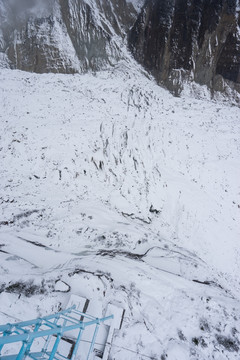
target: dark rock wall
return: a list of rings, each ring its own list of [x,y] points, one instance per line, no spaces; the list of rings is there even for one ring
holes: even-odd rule
[[[48,72],[56,72],[73,73],[77,70],[72,66],[71,61],[64,57],[60,50],[54,35],[54,29],[56,25],[56,20],[51,16],[39,19],[30,19],[22,29],[13,33],[14,38],[8,47],[6,52],[12,67],[15,68],[26,71],[41,73]]]
[[[93,0],[89,1],[81,0],[43,0],[43,4],[36,0],[27,1],[23,11],[22,6],[17,6],[19,1],[23,4],[22,0],[0,0],[0,53],[7,55],[12,68],[40,73],[49,72],[71,73],[78,72],[84,72],[88,70],[98,70],[110,64],[115,63],[123,57],[120,44],[127,31],[133,24],[136,19],[137,14],[133,6],[125,0]]]
[[[192,79],[202,85],[206,85],[213,89],[224,91],[225,83],[223,79],[239,84],[240,52],[239,23],[238,0],[147,0],[136,22],[129,33],[129,46],[135,58],[154,75],[158,82],[165,85],[177,95],[181,90],[183,79]]]
[[[107,65],[118,61],[122,56],[120,47],[113,39],[116,34],[121,38],[126,31],[134,22],[136,18],[136,13],[133,8],[129,6],[125,0],[94,0],[95,11],[93,7],[81,0],[59,0],[61,12],[61,17],[67,29],[68,34],[74,47],[77,56],[80,61],[82,70],[86,71],[89,69],[98,70]],[[97,15],[101,13],[101,17],[97,21],[95,12],[97,10]]]
[[[12,68],[42,73],[47,72],[58,72],[65,73],[84,72],[90,70],[99,70],[109,65],[113,65],[126,56],[126,48],[127,44],[135,59],[151,72],[158,82],[177,95],[182,91],[184,81],[195,81],[202,85],[206,85],[213,90],[225,91],[227,85],[240,92],[240,0],[146,0],[143,4],[142,9],[139,14],[128,0],[55,0],[0,0],[0,64],[6,60]]]

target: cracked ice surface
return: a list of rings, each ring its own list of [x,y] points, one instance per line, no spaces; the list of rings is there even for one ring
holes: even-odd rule
[[[0,169],[1,179],[0,257],[1,279],[0,285],[1,323],[41,316],[65,306],[70,292],[99,300],[104,310],[109,301],[126,309],[123,326],[114,339],[111,354],[112,359],[145,359],[145,355],[157,359],[238,359],[239,337],[239,223],[240,201],[239,180],[240,176],[239,155],[239,108],[226,103],[195,99],[189,97],[175,98],[143,75],[134,73],[129,67],[120,67],[112,71],[99,72],[95,75],[39,75],[1,69],[0,75],[1,163]]]

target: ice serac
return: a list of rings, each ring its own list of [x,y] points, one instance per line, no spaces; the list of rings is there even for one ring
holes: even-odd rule
[[[14,0],[8,1],[2,0],[0,4],[0,18],[1,22],[0,29],[0,61],[13,68],[40,73],[49,72],[72,73],[103,69],[106,65],[113,64],[123,58],[123,50],[124,34],[133,24],[136,19],[137,12],[132,3],[121,0],[114,1],[108,0],[54,0],[39,2],[32,0],[28,2]]]
[[[202,85],[206,85],[213,90],[224,91],[227,85],[239,91],[240,87],[240,33],[239,0],[218,0],[214,1],[204,0],[170,0],[166,1],[152,0],[147,0],[129,34],[129,46],[135,58],[153,74],[159,83],[162,83],[177,95],[181,92],[184,80],[193,80]]]

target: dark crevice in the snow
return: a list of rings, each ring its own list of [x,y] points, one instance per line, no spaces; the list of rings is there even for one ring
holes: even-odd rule
[[[29,240],[19,236],[17,238],[21,240],[31,244],[35,246],[44,248],[46,250],[50,250],[54,252],[58,253],[61,251],[54,249],[53,249],[47,246],[36,241]]]
[[[6,251],[1,249],[1,248],[5,246],[5,244],[0,244],[0,253],[1,252],[6,254],[10,254]]]
[[[5,225],[10,225],[14,223],[14,221],[12,220],[8,221],[0,221],[0,226]]]
[[[117,256],[123,256],[125,257],[133,260],[145,262],[144,259],[151,250],[158,249],[165,250],[165,249],[158,247],[150,247],[145,253],[141,254],[132,253],[127,251],[122,251],[114,249],[115,250],[99,250],[96,255],[103,256],[108,256],[112,258],[116,257]],[[227,294],[231,296],[231,295],[228,290],[224,289],[221,285],[214,281],[204,280],[206,281],[201,281],[196,279],[192,279],[193,282],[200,284],[216,287],[222,290]],[[167,270],[163,268],[157,267],[157,270],[179,277],[185,278],[185,276],[181,274]],[[186,256],[185,255],[182,259],[192,260],[190,257]],[[184,255],[179,252],[175,251],[171,251],[174,253],[179,254],[182,256]],[[159,256],[159,259],[164,258],[164,256]],[[153,267],[155,266],[150,265]],[[191,282],[191,279],[187,279],[190,280]]]
[[[46,248],[46,246],[38,242],[25,239],[19,236],[17,237],[22,240],[27,242],[28,243],[32,244],[36,246]]]
[[[149,212],[154,213],[157,215],[161,213],[161,211],[157,209],[154,208],[152,204],[149,209]]]
[[[144,262],[144,260],[143,258],[147,255],[149,251],[155,248],[160,248],[158,247],[153,247],[149,249],[143,254],[137,254],[125,251],[113,250],[99,250],[96,255],[104,256],[108,256],[113,258],[119,255],[119,256],[123,256],[133,260],[141,261]],[[157,270],[173,275],[179,277],[183,277],[181,275],[162,268],[157,267]]]
[[[1,250],[0,251],[2,253],[9,254],[7,251]]]
[[[115,250],[99,250],[96,255],[104,256],[115,257],[119,255],[119,256],[123,256],[134,260],[139,260],[141,261],[143,256],[145,256],[147,252],[143,254],[137,254],[125,251]]]
[[[217,342],[228,351],[231,352],[238,352],[239,350],[239,346],[240,342],[239,341],[229,337],[221,335],[215,335]]]
[[[123,212],[120,213],[125,217],[129,217],[134,220],[135,219],[147,224],[151,224],[152,221],[150,217],[149,216],[147,220],[136,216],[135,217],[133,213],[130,213],[130,214]]]
[[[213,281],[200,281],[196,279],[194,279],[191,281],[205,285],[218,287],[219,288],[224,290],[224,288],[220,285],[217,283]]]
[[[20,281],[12,282],[11,281],[8,285],[3,283],[0,289],[0,293],[4,291],[8,293],[14,293],[19,294],[19,298],[22,295],[29,297],[34,296],[32,295],[46,294],[53,290],[53,285],[51,281],[45,282],[45,280],[44,280],[39,284],[35,284],[33,279],[25,282],[21,280]]]
[[[68,274],[69,277],[71,277],[75,275],[76,274],[84,273],[92,275],[98,277],[100,280],[103,277],[107,279],[109,282],[113,282],[113,278],[110,275],[112,274],[99,271],[91,271],[83,269],[77,268],[75,270],[69,273]]]
[[[233,294],[232,295],[231,291],[227,290],[218,283],[214,281],[207,281],[209,280],[204,281],[200,281],[196,279],[191,280],[196,283],[209,286],[217,288],[224,291],[225,293],[233,299],[235,298]]]
[[[31,265],[32,269],[36,269],[40,267],[38,266],[32,262],[28,260],[23,257],[13,254],[13,253],[2,250],[0,250],[0,252],[10,255],[11,256],[6,259],[9,260],[14,260],[14,261],[18,260],[22,260],[27,263]]]
[[[59,278],[59,280],[58,278],[55,282],[55,286],[60,284],[60,288],[61,287],[61,283],[65,288],[64,290],[64,288],[60,289],[56,289],[56,288],[52,291],[56,292],[69,293],[71,290],[71,286],[64,281]]]
[[[9,225],[13,224],[18,220],[23,219],[21,218],[26,218],[30,216],[35,213],[43,212],[46,209],[40,209],[42,210],[33,209],[35,210],[31,210],[12,216],[14,217],[10,220],[6,220],[0,221],[0,226],[3,225]]]
[[[13,221],[14,221],[18,220],[22,218],[28,217],[33,214],[35,213],[39,213],[40,211],[44,211],[44,208],[43,210],[39,210],[35,209],[33,210],[25,211],[25,212],[15,215],[14,214]]]
[[[96,255],[114,257],[118,255],[120,256],[124,256],[135,260],[142,260],[143,257],[147,256],[149,252],[156,249],[157,250],[158,249],[163,251],[167,254],[171,253],[173,254],[177,254],[181,256],[181,259],[194,261],[193,260],[192,256],[193,257],[195,258],[195,255],[191,253],[192,257],[187,255],[182,254],[180,251],[173,250],[169,250],[169,248],[165,249],[167,248],[157,246],[153,246],[146,250],[143,254],[139,254],[126,251],[123,251],[115,249],[107,250],[103,249],[98,251]],[[159,256],[159,258],[163,257],[165,256]]]

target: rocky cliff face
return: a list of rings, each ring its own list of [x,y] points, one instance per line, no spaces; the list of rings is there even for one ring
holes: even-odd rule
[[[153,74],[159,84],[163,84],[172,92],[177,95],[181,92],[185,81],[193,81],[202,85],[206,85],[212,90],[225,91],[230,88],[240,92],[240,0],[145,0],[69,0],[45,0],[41,2],[34,0],[0,0],[0,64],[23,70],[41,73],[46,72],[54,72],[71,73],[102,69],[110,65],[115,65],[118,61],[129,57],[129,49],[137,61]]]
[[[39,4],[37,0],[22,1],[9,0],[2,0],[0,4],[0,19],[1,23],[0,42],[0,48],[2,61],[7,59],[10,67],[39,73],[48,72],[59,72],[66,73],[81,72],[89,70],[98,70],[107,65],[115,63],[124,57],[122,49],[126,47],[126,39],[124,42],[124,36],[135,20],[137,13],[132,3],[121,0],[112,1],[108,0],[53,0]]]
[[[182,79],[193,80],[202,85],[206,85],[212,89],[223,91],[226,84],[239,89],[240,77],[240,33],[239,29],[240,21],[238,0],[194,0],[190,1],[184,0],[147,0],[138,18],[130,32],[129,39],[130,48],[136,59],[142,64],[155,76],[159,83],[164,83],[174,94],[179,94],[182,88]]]

